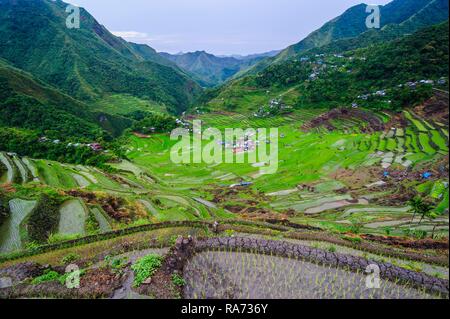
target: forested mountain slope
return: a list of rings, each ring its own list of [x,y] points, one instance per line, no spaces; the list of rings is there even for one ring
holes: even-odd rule
[[[266,57],[265,55],[257,55],[246,57],[219,57],[208,53],[204,51],[197,51],[188,53],[173,55],[166,53],[161,53],[162,56],[167,59],[172,61],[180,67],[194,76],[202,86],[209,87],[215,86],[223,83],[241,71],[245,70]]]
[[[241,110],[246,109],[254,111],[263,106],[272,98],[282,100],[291,107],[325,107],[348,106],[354,103],[374,108],[401,108],[424,98],[430,94],[431,85],[420,83],[413,86],[418,88],[413,90],[405,83],[425,81],[436,84],[442,78],[448,78],[449,67],[448,62],[448,22],[420,30],[413,34],[384,44],[375,44],[367,47],[338,54],[309,52],[301,58],[292,59],[271,66],[254,76],[248,76],[211,93],[206,108],[216,109]],[[359,99],[362,95],[367,95],[365,99]]]
[[[128,94],[167,105],[172,112],[180,112],[186,108],[200,89],[195,82],[166,62],[164,64],[154,63],[163,61],[159,55],[150,55],[152,49],[142,46],[131,44],[113,35],[86,11],[81,8],[81,29],[67,29],[66,24],[66,3],[60,1],[38,0],[34,1],[20,0],[5,0],[0,2],[0,57],[8,60],[11,64],[36,76],[78,99],[94,100],[108,94]]]
[[[367,30],[366,19],[370,13],[366,12],[367,4],[360,4],[350,8],[341,15],[328,22],[301,41],[288,47],[275,57],[266,59],[255,65],[246,72],[248,74],[254,74],[262,70],[272,64],[278,63],[313,49],[320,52],[325,46],[330,46],[341,49],[343,51],[353,48],[367,46],[372,41],[392,40],[404,35],[418,30],[424,27],[433,25],[444,21],[448,19],[448,0],[395,0],[380,8],[381,17],[380,22],[382,27],[378,29]]]

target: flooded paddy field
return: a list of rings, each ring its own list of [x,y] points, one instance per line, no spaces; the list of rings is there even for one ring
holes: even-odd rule
[[[299,260],[280,257],[247,253],[207,251],[196,255],[187,263],[184,270],[186,282],[184,293],[186,298],[229,299],[349,299],[426,299],[439,297],[410,287],[387,281],[381,280],[379,289],[368,289],[366,283],[369,277],[364,273],[353,273],[343,269],[333,268]]]

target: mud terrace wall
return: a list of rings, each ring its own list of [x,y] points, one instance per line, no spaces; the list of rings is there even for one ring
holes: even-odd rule
[[[449,281],[444,279],[435,278],[425,274],[412,271],[392,265],[393,264],[372,261],[359,257],[329,252],[314,248],[286,242],[249,238],[230,237],[232,238],[215,238],[205,239],[179,238],[167,257],[164,270],[168,272],[182,272],[185,263],[196,253],[210,250],[219,249],[270,255],[282,257],[295,258],[310,262],[317,263],[324,265],[343,268],[353,272],[365,272],[368,265],[377,265],[380,270],[380,278],[392,281],[398,281],[402,283],[411,285],[417,288],[424,288],[430,292],[444,295],[448,298],[449,290]]]

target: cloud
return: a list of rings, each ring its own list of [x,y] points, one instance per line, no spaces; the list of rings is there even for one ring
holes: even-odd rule
[[[134,31],[112,31],[112,33],[116,36],[126,39],[143,39],[145,40],[151,37],[146,33]]]

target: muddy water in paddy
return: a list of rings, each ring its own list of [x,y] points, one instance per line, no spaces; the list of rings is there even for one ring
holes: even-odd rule
[[[366,275],[354,273],[339,269],[322,266],[294,259],[245,253],[229,252],[210,252],[199,253],[191,259],[187,264],[184,271],[185,278],[187,283],[184,290],[185,298],[195,299],[200,298],[251,299],[276,299],[280,298],[289,299],[366,299],[370,298],[385,299],[414,299],[432,298],[434,297],[421,291],[386,281],[381,281],[381,289],[366,289]]]
[[[22,249],[22,242],[20,234],[20,226],[23,221],[30,213],[36,204],[36,201],[29,201],[18,199],[14,199],[9,202],[10,209],[11,213],[7,219],[0,227],[0,253],[10,252],[16,250]]]

